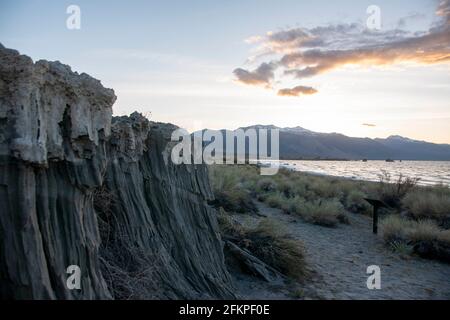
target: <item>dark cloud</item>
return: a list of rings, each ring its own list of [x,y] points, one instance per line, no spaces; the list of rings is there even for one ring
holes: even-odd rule
[[[278,95],[281,96],[293,96],[310,95],[314,94],[318,92],[317,90],[311,87],[305,86],[297,86],[293,88],[289,88],[281,89],[278,91]]]
[[[292,75],[299,79],[311,77],[334,70],[347,65],[368,65],[372,66],[411,62],[423,64],[450,63],[450,0],[443,0],[439,4],[435,14],[440,19],[427,31],[413,33],[398,29],[383,31],[371,31],[361,24],[343,24],[312,28],[297,28],[275,32],[271,32],[264,36],[257,38],[260,43],[260,58],[269,54],[276,54],[282,56],[276,61],[261,64],[255,71],[251,72],[238,68],[234,72],[239,81],[250,84],[257,84],[268,85],[274,78],[274,71],[279,68],[283,70],[281,74]]]
[[[270,87],[271,86],[271,82],[274,78],[274,71],[276,67],[275,64],[269,63],[262,63],[258,68],[253,71],[250,71],[240,68],[235,69],[233,72],[237,79],[237,81],[248,85],[257,85],[261,86]]]
[[[376,124],[366,123],[361,124],[364,126],[371,127],[376,127]]]

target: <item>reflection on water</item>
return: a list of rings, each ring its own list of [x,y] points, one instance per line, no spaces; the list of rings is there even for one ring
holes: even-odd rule
[[[420,178],[419,184],[424,185],[431,185],[439,183],[450,185],[450,161],[398,161],[394,162],[378,161],[370,161],[365,162],[359,161],[297,161],[280,160],[281,165],[299,171],[317,174],[330,175],[344,177],[353,179],[373,181],[378,181],[380,173],[384,170],[388,172],[393,178],[398,177],[399,173],[409,177],[416,177]]]

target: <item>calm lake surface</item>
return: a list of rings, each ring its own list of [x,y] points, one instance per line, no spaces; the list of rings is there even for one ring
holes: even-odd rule
[[[280,160],[281,165],[295,170],[305,172],[322,175],[329,175],[343,177],[360,180],[375,181],[379,181],[379,176],[383,170],[388,171],[393,179],[400,174],[410,177],[416,177],[420,178],[419,184],[424,185],[431,185],[439,183],[450,185],[450,161],[397,161],[393,162],[379,161],[370,161],[365,162],[359,161],[298,161]]]

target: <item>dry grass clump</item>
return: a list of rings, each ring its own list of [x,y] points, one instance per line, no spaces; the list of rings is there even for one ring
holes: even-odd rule
[[[249,230],[245,236],[251,241],[244,241],[246,249],[247,249],[260,259],[275,269],[288,276],[299,280],[303,277],[305,272],[304,251],[304,247],[302,242],[287,236],[283,229],[278,224],[271,220],[265,219],[254,229]]]
[[[233,219],[230,214],[226,212],[223,208],[219,208],[217,218],[221,234],[226,238],[237,241],[245,237],[246,229],[239,223]]]
[[[436,219],[428,219],[412,220],[394,213],[381,221],[381,229],[384,241],[392,250],[402,254],[409,253],[414,253],[424,258],[431,259],[436,259],[441,261],[450,263],[450,231],[440,227]]]
[[[307,221],[320,225],[328,227],[334,227],[340,222],[346,223],[348,221],[345,214],[345,210],[342,204],[336,199],[324,199],[326,200],[307,201],[301,202],[297,205],[295,214],[296,213]]]
[[[372,208],[369,203],[365,200],[363,199],[367,197],[365,193],[359,190],[351,190],[347,195],[344,202],[345,206],[348,211],[356,213],[369,214],[372,212]]]
[[[248,188],[253,181],[253,177],[258,174],[253,167],[247,166],[245,170],[242,170],[241,166],[222,165],[224,166],[210,166],[209,170],[210,174],[211,185],[216,199],[217,205],[222,207],[226,210],[232,212],[244,213],[257,211],[256,207],[253,202],[253,198]]]
[[[446,231],[441,230],[434,221],[428,220],[421,220],[419,221],[415,221],[411,222],[411,227],[407,235],[410,240],[414,242],[424,241],[428,241],[441,240],[442,235]]]
[[[340,186],[339,182],[335,179],[331,179],[327,177],[312,177],[310,180],[309,188],[314,192],[317,197],[322,198],[334,198],[341,199],[343,191],[339,188]]]
[[[257,180],[254,190],[255,191],[258,193],[261,193],[272,192],[276,190],[277,190],[277,185],[273,178],[269,178],[265,177]]]
[[[263,199],[266,204],[273,208],[283,208],[283,207],[286,203],[288,198],[285,197],[282,193],[277,191],[277,192],[270,193],[264,198]]]
[[[382,220],[380,227],[381,228],[384,241],[388,244],[401,242],[405,243],[416,244],[420,242],[438,241],[447,244],[445,245],[450,245],[450,230],[443,230],[432,220],[422,220],[416,221],[405,218],[398,215],[391,215]]]
[[[405,241],[407,238],[407,233],[411,226],[411,221],[407,219],[401,217],[397,215],[389,215],[380,222],[380,227],[384,241],[388,244],[400,241]]]
[[[436,219],[438,222],[446,219],[450,219],[450,191],[443,189],[437,189],[431,188],[422,190],[416,190],[406,195],[402,202],[402,204],[407,211],[416,219],[423,218],[427,218]]]
[[[263,197],[263,201],[270,207],[282,209],[285,213],[297,215],[306,221],[316,224],[329,227],[334,227],[340,222],[347,222],[344,206],[336,199],[312,200],[307,200],[299,196],[287,197],[282,193],[277,191],[269,194]]]
[[[305,274],[304,247],[302,242],[291,237],[286,234],[280,225],[269,219],[265,219],[260,222],[257,227],[253,228],[244,227],[232,219],[227,213],[222,210],[218,216],[219,225],[224,238],[228,239],[251,253],[265,263],[281,273],[291,278],[298,280],[302,279]]]

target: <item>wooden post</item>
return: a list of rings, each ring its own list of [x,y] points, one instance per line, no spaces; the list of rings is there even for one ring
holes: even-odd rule
[[[377,234],[378,230],[378,209],[381,208],[388,208],[388,206],[383,202],[379,200],[375,199],[364,198],[369,204],[373,206],[373,234]]]

